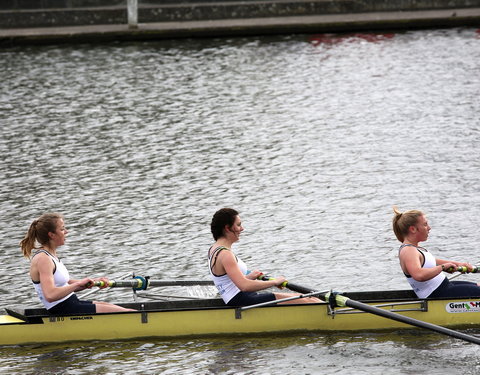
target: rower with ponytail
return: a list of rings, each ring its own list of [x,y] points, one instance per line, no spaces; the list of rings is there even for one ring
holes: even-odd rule
[[[44,214],[37,219],[32,222],[25,236],[21,241],[20,244],[24,257],[30,259],[31,255],[33,249],[38,248],[38,245],[43,246],[48,245],[49,241],[50,241],[48,233],[55,232],[57,220],[64,219],[63,215],[56,213],[48,213]]]
[[[86,278],[78,280],[70,278],[68,270],[58,257],[57,249],[65,243],[68,231],[64,223],[64,215],[57,213],[46,213],[31,223],[24,238],[19,242],[23,255],[30,260],[30,277],[40,300],[48,311],[53,314],[109,312],[132,311],[119,306],[105,302],[79,300],[74,293],[91,287],[95,281],[102,281],[108,286],[108,278]]]
[[[393,230],[397,238],[402,244],[399,249],[399,259],[402,270],[412,288],[419,298],[436,297],[480,297],[480,285],[475,283],[466,281],[449,281],[443,272],[453,273],[460,267],[466,267],[467,272],[471,272],[474,267],[469,263],[435,258],[428,250],[423,247],[419,246],[419,243],[427,240],[431,229],[426,216],[422,211],[416,210],[411,210],[402,212],[394,205],[393,210],[394,214],[392,222]]]

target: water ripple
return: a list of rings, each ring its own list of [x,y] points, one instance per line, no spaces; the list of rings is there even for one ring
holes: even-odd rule
[[[0,284],[7,285],[15,278],[19,288],[1,288],[4,305],[36,301],[26,274],[28,263],[20,260],[18,243],[33,218],[46,211],[63,211],[71,234],[61,254],[74,276],[137,272],[164,278],[207,278],[205,255],[211,240],[208,225],[214,210],[227,205],[240,209],[246,230],[236,250],[253,267],[323,289],[398,289],[407,287],[396,257],[396,242],[390,229],[391,205],[426,210],[434,227],[427,246],[440,256],[477,262],[479,187],[480,40],[473,29],[454,29],[382,35],[364,34],[168,41],[128,44],[27,47],[0,50],[2,64],[0,68],[1,174],[0,189],[2,241],[5,253],[0,269]],[[375,364],[393,374],[396,365],[416,371],[422,366],[411,357],[411,343],[401,344],[405,356],[383,357],[392,341],[340,339],[331,343],[325,337],[308,342],[312,350],[301,353],[299,343],[242,349],[229,342],[223,352],[222,344],[187,343],[174,347],[168,343],[142,343],[135,349],[84,353],[83,347],[69,353],[46,350],[46,356],[35,354],[40,371],[49,371],[74,353],[66,373],[80,373],[82,366],[95,373],[135,372],[145,354],[150,373],[186,373],[193,367],[201,373],[250,373],[266,362],[271,372],[284,370],[285,360],[273,359],[288,355],[305,373],[316,372],[309,359],[320,356],[331,374],[341,357],[351,361],[343,367],[371,373]],[[26,361],[3,364],[27,373],[36,372],[34,363]],[[111,300],[131,297],[116,291],[100,296]],[[464,349],[445,344],[460,359]],[[441,360],[441,348],[431,359]]]

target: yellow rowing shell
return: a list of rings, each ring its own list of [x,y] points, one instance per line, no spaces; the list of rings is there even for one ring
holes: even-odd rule
[[[265,334],[283,332],[377,330],[407,328],[411,326],[390,319],[348,308],[332,308],[326,303],[313,304],[279,305],[256,307],[244,310],[225,306],[220,299],[207,299],[121,304],[123,306],[140,310],[134,312],[81,315],[49,316],[44,309],[22,309],[6,308],[7,315],[0,316],[0,345],[11,345],[33,343],[47,343],[92,340],[119,340],[150,337],[164,338],[248,334]],[[480,298],[438,299],[416,300],[410,291],[343,293],[354,299],[419,320],[446,327],[480,327]]]

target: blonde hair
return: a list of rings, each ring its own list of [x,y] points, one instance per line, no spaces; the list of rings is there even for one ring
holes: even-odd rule
[[[32,250],[36,248],[37,241],[40,245],[45,245],[49,243],[50,239],[48,232],[56,232],[58,220],[64,218],[62,214],[56,213],[46,213],[41,216],[37,219],[32,222],[24,238],[20,242],[20,246],[22,250],[24,257],[30,258]]]
[[[424,216],[424,212],[417,210],[411,210],[403,212],[403,213],[398,210],[397,206],[393,206],[394,215],[392,223],[393,225],[393,230],[397,238],[400,242],[404,241],[405,237],[408,233],[410,227],[416,225],[418,221],[419,217]]]

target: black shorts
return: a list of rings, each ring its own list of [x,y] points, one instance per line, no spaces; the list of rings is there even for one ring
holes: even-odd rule
[[[48,313],[57,315],[77,313],[86,314],[96,313],[96,308],[95,304],[91,301],[87,300],[79,300],[77,296],[74,294],[67,299],[49,309],[48,308]]]
[[[274,294],[272,293],[242,292],[240,292],[232,298],[226,305],[233,306],[247,306],[267,302],[274,301],[276,298]]]
[[[480,288],[477,284],[473,282],[463,281],[450,281],[446,278],[435,291],[431,293],[428,297],[480,297]]]

